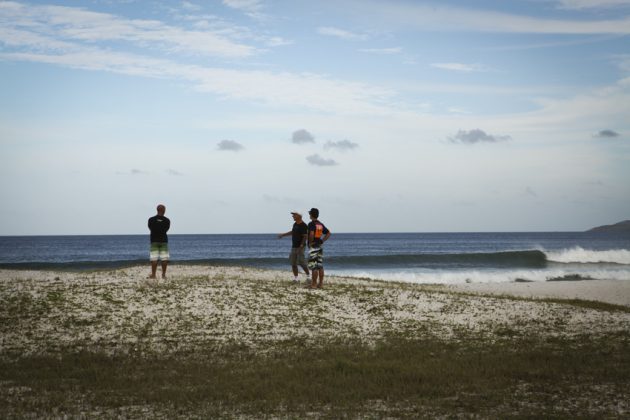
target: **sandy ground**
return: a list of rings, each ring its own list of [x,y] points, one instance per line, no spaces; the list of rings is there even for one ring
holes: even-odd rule
[[[111,353],[135,351],[161,354],[204,346],[237,343],[263,350],[274,343],[291,342],[317,343],[322,337],[346,337],[371,342],[392,334],[407,337],[438,336],[448,339],[464,331],[489,337],[502,337],[508,330],[512,335],[575,336],[587,332],[597,335],[630,329],[630,311],[592,309],[561,302],[508,298],[508,294],[526,297],[556,297],[570,299],[597,300],[624,305],[630,305],[630,282],[601,282],[593,281],[548,283],[470,284],[455,287],[407,284],[329,276],[323,290],[304,289],[304,277],[300,284],[293,283],[289,272],[236,267],[176,266],[169,268],[169,280],[147,280],[148,267],[135,267],[117,270],[73,273],[64,272],[0,270],[0,357],[19,354],[55,353],[64,349],[96,349]]]
[[[328,276],[324,289],[312,290],[304,287],[305,281],[294,283],[289,270],[279,271],[238,267],[173,265],[166,280],[147,280],[148,266],[139,266],[116,270],[75,272],[0,270],[0,361],[11,363],[25,358],[54,357],[85,352],[136,358],[165,358],[238,348],[264,355],[289,348],[316,349],[322,343],[334,341],[374,344],[392,337],[416,340],[437,339],[452,343],[499,342],[507,345],[534,337],[542,342],[554,343],[559,338],[580,343],[586,335],[591,340],[623,340],[630,331],[630,311],[624,307],[587,304],[569,301],[536,299],[548,297],[565,299],[598,300],[619,305],[630,305],[630,281],[590,281],[546,283],[472,284],[457,286],[424,285]],[[604,382],[586,394],[580,389],[574,398],[566,399],[567,413],[576,411],[574,404],[587,402],[593,413],[600,413],[603,407],[620,419],[628,413],[627,392],[608,387]],[[11,401],[17,408],[22,407],[22,388],[0,380],[0,400]],[[549,404],[547,391],[542,389],[534,401],[530,389],[525,388],[510,404]],[[132,406],[107,417],[153,417],[131,412]],[[76,408],[79,418],[85,417],[82,397]],[[156,407],[149,405],[140,407],[150,413]],[[589,412],[580,411],[581,415],[589,417]]]
[[[584,280],[580,281],[561,281],[517,283],[475,283],[451,286],[451,290],[488,294],[507,295],[531,298],[547,298],[576,299],[603,302],[620,305],[630,306],[630,281],[604,280]]]

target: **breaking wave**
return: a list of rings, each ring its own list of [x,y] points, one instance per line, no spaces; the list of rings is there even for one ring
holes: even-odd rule
[[[547,260],[551,262],[563,263],[567,264],[572,263],[596,264],[601,263],[630,265],[630,250],[623,249],[603,250],[591,250],[578,247],[556,251],[544,251]]]

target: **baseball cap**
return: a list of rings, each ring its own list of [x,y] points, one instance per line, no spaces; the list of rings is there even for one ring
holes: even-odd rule
[[[297,215],[301,217],[302,217],[302,214],[300,212],[296,211],[293,211],[289,213],[293,215]]]

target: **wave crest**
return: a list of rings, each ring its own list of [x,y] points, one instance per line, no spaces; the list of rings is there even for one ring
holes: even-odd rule
[[[560,263],[612,263],[617,264],[630,265],[630,250],[623,249],[603,250],[594,250],[584,249],[580,247],[576,247],[557,251],[544,251],[548,261]]]

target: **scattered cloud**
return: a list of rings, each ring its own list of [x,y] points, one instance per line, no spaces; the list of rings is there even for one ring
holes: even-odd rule
[[[596,135],[595,133],[594,137],[601,138],[613,138],[618,137],[621,135],[619,133],[613,130],[607,129],[599,131]]]
[[[630,6],[630,0],[558,0],[560,8],[569,9],[581,9],[604,8],[609,8],[621,6]]]
[[[265,16],[262,13],[263,5],[261,0],[223,0],[223,4],[228,7],[238,10],[253,18],[261,18]]]
[[[354,7],[361,10],[361,16],[378,20],[383,25],[398,28],[411,28],[423,31],[446,31],[500,33],[579,34],[630,34],[630,18],[623,16],[617,19],[586,20],[582,19],[563,19],[543,18],[511,13],[475,10],[471,8],[431,5],[419,2],[363,0],[354,2]],[[608,4],[624,5],[628,4],[628,0],[583,0],[583,4],[601,5]],[[574,5],[578,5],[579,0],[575,0]],[[565,3],[570,5],[570,0]]]
[[[360,52],[383,55],[390,55],[399,54],[403,52],[403,51],[402,47],[394,47],[390,48],[373,48],[359,49]]]
[[[166,24],[157,20],[130,19],[106,13],[89,11],[82,8],[59,6],[34,6],[13,2],[2,2],[0,6],[0,39],[10,46],[29,45],[40,52],[51,46],[47,41],[51,39],[61,51],[65,52],[76,51],[77,47],[70,42],[84,42],[90,45],[100,42],[125,42],[149,49],[165,49],[170,52],[183,52],[189,54],[237,58],[249,57],[259,52],[255,47],[232,41],[223,32],[207,30],[199,31],[186,29]],[[34,43],[37,38],[45,44]]]
[[[132,169],[130,172],[131,175],[143,175],[147,174],[147,172],[137,169]]]
[[[310,164],[317,166],[333,166],[337,165],[337,162],[332,159],[327,159],[322,157],[318,154],[307,156],[306,159]]]
[[[301,129],[294,132],[293,131],[292,138],[292,142],[296,144],[300,144],[315,143],[315,140],[313,135],[308,131],[304,129]]]
[[[183,1],[181,5],[182,5],[182,8],[188,11],[195,12],[196,12],[202,9],[200,6],[188,1]]]
[[[474,129],[469,131],[459,130],[457,134],[448,139],[453,143],[473,144],[478,143],[495,143],[504,141],[511,140],[511,137],[506,135],[501,136],[491,135],[487,133],[480,129]]]
[[[169,169],[165,172],[169,175],[174,176],[182,176],[184,175],[180,172],[176,170],[173,169]]]
[[[240,27],[236,32],[219,28],[193,31],[165,24],[159,21],[130,19],[109,14],[62,6],[28,6],[12,2],[0,2],[0,60],[34,62],[84,70],[103,71],[143,77],[180,80],[190,83],[199,91],[238,101],[253,101],[272,106],[288,106],[350,114],[389,114],[392,110],[386,105],[395,94],[393,90],[357,82],[345,81],[311,73],[295,73],[245,69],[213,67],[191,64],[188,59],[190,54],[219,56],[225,58],[244,58],[259,53],[258,49],[229,39],[242,39]],[[280,38],[272,40],[265,38],[259,42],[282,44],[287,42]],[[186,63],[178,60],[177,53],[187,54]],[[156,53],[165,53],[164,58],[156,58]],[[115,50],[108,44],[113,41],[117,43]]]
[[[218,149],[221,151],[232,151],[236,152],[240,151],[244,149],[244,146],[237,142],[232,140],[222,140],[222,141],[218,143]]]
[[[346,139],[339,141],[335,142],[331,141],[328,141],[324,146],[325,149],[334,149],[342,151],[346,151],[355,149],[359,147],[360,146],[356,143]]]
[[[436,68],[453,71],[464,72],[478,72],[487,71],[483,66],[476,64],[451,63],[432,63],[431,66]]]
[[[364,40],[368,38],[364,35],[358,34],[342,29],[331,27],[319,27],[317,30],[318,33],[322,35],[331,36],[346,40]]]

